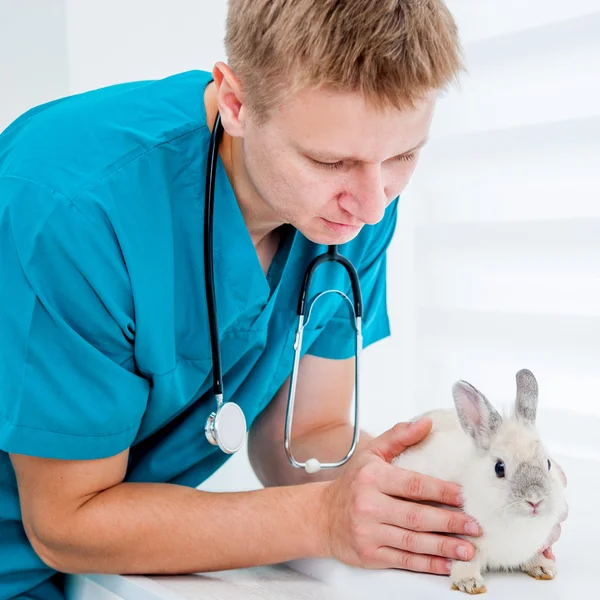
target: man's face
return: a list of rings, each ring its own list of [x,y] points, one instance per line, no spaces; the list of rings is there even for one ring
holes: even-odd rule
[[[434,110],[436,96],[433,92],[413,110],[379,112],[368,106],[358,94],[328,92],[321,90],[304,90],[280,107],[265,125],[258,128],[251,118],[246,120],[242,142],[244,162],[248,178],[263,203],[265,211],[276,222],[290,223],[313,242],[324,244],[342,244],[354,238],[365,224],[374,224],[382,219],[386,206],[406,188],[417,163],[419,153],[418,148],[427,138]]]

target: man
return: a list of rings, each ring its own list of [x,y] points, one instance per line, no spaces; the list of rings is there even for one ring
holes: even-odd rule
[[[364,301],[363,335],[365,347],[389,334],[385,295],[386,251],[394,230],[398,197],[408,183],[429,130],[437,94],[456,77],[462,65],[454,22],[441,1],[230,0],[226,41],[230,64],[218,63],[211,74],[195,70],[159,80],[117,85],[37,106],[10,125],[0,138],[0,597],[61,598],[61,573],[187,573],[274,563],[301,557],[332,556],[351,565],[448,573],[448,560],[470,560],[474,547],[451,534],[480,535],[479,526],[460,510],[460,487],[390,466],[391,458],[426,435],[431,423],[399,424],[375,439],[363,431],[357,452],[343,468],[310,475],[289,465],[282,444],[288,379],[292,365],[298,291],[306,265],[329,244],[337,244],[359,271]],[[354,383],[353,340],[345,311],[332,295],[313,316],[305,332],[294,418],[293,449],[299,459],[339,460],[349,447],[352,431],[348,418]],[[228,459],[205,439],[204,424],[215,406],[203,260],[204,197],[207,150],[218,112],[226,132],[219,149],[214,218],[215,284],[225,399],[240,404],[250,428],[248,445],[251,462],[266,489],[236,493],[207,493],[194,489]],[[311,290],[350,289],[345,273],[332,267],[319,270]],[[414,502],[422,500],[450,505],[448,510]]]

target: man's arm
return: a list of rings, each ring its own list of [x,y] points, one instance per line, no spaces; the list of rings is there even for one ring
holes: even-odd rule
[[[334,557],[350,565],[380,568],[391,567],[446,574],[449,567],[443,557],[457,557],[457,546],[465,544],[470,558],[474,550],[471,545],[447,536],[431,535],[425,532],[465,533],[466,515],[427,506],[416,507],[415,500],[432,501],[457,505],[458,485],[403,471],[386,463],[392,456],[424,437],[428,423],[414,426],[399,424],[369,443],[365,435],[354,458],[343,468],[332,472],[334,480],[301,484],[307,475],[289,465],[280,442],[281,406],[286,393],[284,388],[251,432],[251,459],[262,480],[272,485],[263,489],[244,492],[211,493],[172,484],[123,482],[129,453],[98,460],[54,460],[11,454],[17,479],[25,531],[33,547],[43,561],[55,570],[70,573],[173,574],[220,570],[268,564],[309,557]],[[351,400],[352,361],[334,362],[308,356],[302,363],[304,382],[299,385],[296,454],[300,460],[314,454],[322,460],[335,460],[347,451],[353,431],[344,420]]]
[[[313,457],[322,462],[334,462],[342,459],[350,448],[354,426],[350,421],[354,408],[353,400],[355,359],[333,360],[306,354],[300,361],[292,426],[292,453],[299,462]],[[284,447],[284,433],[289,384],[289,377],[273,400],[254,423],[249,433],[248,448],[250,461],[258,477],[265,486],[291,485],[309,482],[330,480],[339,477],[344,470],[351,466],[360,449],[365,447],[373,437],[361,429],[357,448],[352,458],[344,466],[333,469],[321,469],[317,474],[308,474],[305,470],[292,467],[287,458]]]
[[[11,454],[17,478],[24,525],[28,537],[35,551],[46,564],[57,571],[69,573],[175,574],[229,569],[324,555],[321,501],[324,485],[318,483],[290,488],[285,487],[236,493],[209,493],[181,486],[161,483],[128,483],[122,481],[126,470],[128,452],[110,458],[87,461],[61,461]]]

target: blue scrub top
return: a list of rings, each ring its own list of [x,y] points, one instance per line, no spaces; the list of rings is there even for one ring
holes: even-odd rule
[[[94,459],[113,455],[131,447],[127,481],[167,482],[197,487],[230,457],[206,441],[203,425],[213,409],[211,355],[203,265],[203,223],[206,162],[210,136],[204,106],[204,89],[212,79],[209,72],[191,71],[158,80],[120,84],[47,103],[23,114],[0,135],[0,597],[60,598],[62,593],[60,576],[44,565],[32,549],[23,531],[15,477],[7,452],[62,459]],[[299,288],[308,262],[324,250],[291,228],[265,277],[224,169],[219,160],[215,199],[214,248],[215,285],[225,398],[239,403],[250,426],[291,372]],[[386,303],[386,251],[396,224],[397,198],[377,225],[365,227],[354,240],[340,248],[359,271],[364,303],[363,331],[365,347],[390,334]],[[336,293],[319,300],[304,334],[303,353],[338,359],[354,355],[354,336],[345,302]],[[353,296],[344,268],[330,263],[318,268],[309,296],[335,287]]]

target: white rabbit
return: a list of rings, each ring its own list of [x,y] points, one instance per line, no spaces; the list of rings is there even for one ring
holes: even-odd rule
[[[539,386],[530,370],[523,369],[516,374],[517,389],[514,413],[503,418],[480,392],[467,382],[457,381],[452,389],[456,410],[436,410],[424,414],[433,421],[431,433],[421,442],[410,447],[391,462],[396,466],[460,484],[463,488],[464,512],[476,519],[484,532],[481,537],[457,536],[469,540],[477,549],[472,561],[454,561],[450,575],[452,588],[472,594],[486,592],[482,574],[487,570],[521,570],[538,579],[552,579],[556,573],[556,563],[541,554],[562,514],[566,511],[565,487],[558,465],[548,456],[535,425]]]

